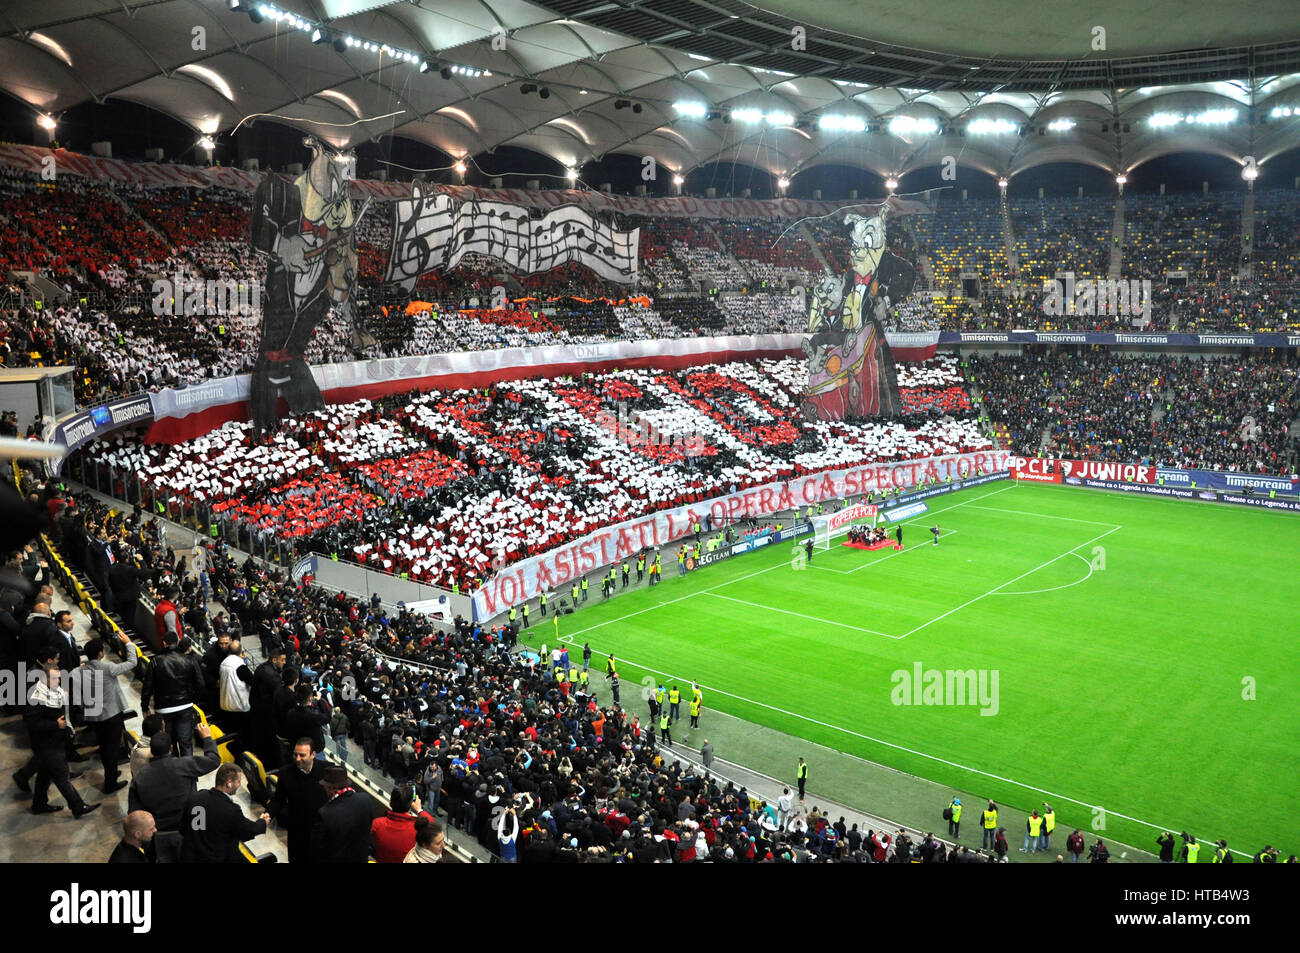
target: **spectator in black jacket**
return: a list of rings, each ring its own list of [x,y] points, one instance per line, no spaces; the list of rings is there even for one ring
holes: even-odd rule
[[[67,610],[61,610],[54,615],[56,631],[51,637],[51,644],[59,651],[59,664],[62,671],[71,672],[82,664],[82,652],[73,635],[75,621],[71,612]]]
[[[273,770],[278,764],[278,747],[276,742],[274,726],[274,699],[283,682],[281,674],[286,664],[287,655],[283,647],[275,647],[271,652],[267,660],[257,667],[253,674],[253,682],[250,699],[255,751],[268,770]]]
[[[203,741],[203,752],[202,756],[168,757],[168,753],[172,748],[172,740],[166,731],[157,732],[151,739],[152,760],[132,778],[127,805],[131,811],[147,810],[155,817],[159,831],[179,831],[185,806],[191,794],[196,790],[198,778],[217,769],[221,758],[207,725],[200,725],[198,731]]]
[[[116,560],[108,571],[108,580],[111,593],[119,615],[123,622],[123,627],[130,631],[134,630],[135,607],[140,597],[142,572],[136,566],[124,548],[119,545],[116,549]]]
[[[67,760],[67,697],[59,682],[58,650],[51,645],[37,655],[43,672],[28,696],[25,714],[33,752],[32,760],[13,777],[20,790],[33,793],[32,813],[38,815],[52,813],[63,808],[48,804],[48,787],[52,781],[66,799],[73,816],[79,818],[100,807],[98,803],[88,805],[71,784]],[[35,788],[29,787],[27,779],[35,774]]]
[[[366,863],[369,857],[373,811],[367,797],[356,792],[350,785],[346,770],[342,766],[332,765],[326,769],[322,783],[328,799],[319,811],[317,821],[310,836],[310,856],[313,863]]]
[[[310,858],[310,836],[319,812],[327,797],[323,784],[326,763],[315,758],[311,741],[307,738],[300,738],[293,748],[293,764],[284,768],[279,772],[276,792],[268,805],[268,811],[288,832],[288,858],[290,863],[308,862]]]
[[[167,632],[163,639],[163,652],[154,658],[146,671],[141,692],[142,713],[148,713],[151,706],[164,716],[166,732],[173,740],[178,754],[183,757],[192,756],[195,718],[194,706],[202,697],[204,689],[203,677],[196,659],[179,651],[179,640],[175,632]]]
[[[268,813],[262,812],[256,821],[248,819],[233,798],[243,778],[242,770],[235,764],[223,764],[217,769],[214,788],[191,794],[185,812],[188,822],[183,824],[181,830],[183,839],[181,861],[187,863],[234,863],[240,861],[239,844],[265,832],[270,818]]]
[[[325,743],[324,727],[329,724],[329,715],[322,710],[320,700],[309,683],[300,681],[296,687],[296,705],[285,714],[283,722],[284,736],[288,738],[310,738],[314,751],[323,751]]]
[[[39,667],[41,661],[38,657],[46,647],[52,645],[60,633],[51,614],[50,605],[45,602],[37,602],[28,618],[21,634],[21,658],[32,668]]]
[[[156,862],[153,852],[153,839],[157,829],[154,818],[146,811],[137,811],[128,814],[123,823],[124,836],[114,849],[107,863],[122,864],[147,864]]]

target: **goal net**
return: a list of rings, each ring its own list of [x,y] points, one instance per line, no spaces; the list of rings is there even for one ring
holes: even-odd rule
[[[859,503],[834,513],[811,517],[814,531],[814,549],[829,549],[833,540],[848,533],[854,525],[861,524],[877,525],[879,508],[875,504]]]

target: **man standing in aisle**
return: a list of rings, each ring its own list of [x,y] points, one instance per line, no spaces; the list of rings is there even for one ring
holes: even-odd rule
[[[798,799],[802,802],[805,797],[806,782],[808,774],[808,766],[803,757],[799,757],[796,776],[798,789]]]
[[[674,685],[669,693],[669,699],[671,719],[674,722],[680,718],[680,704],[681,694],[677,685]]]
[[[950,804],[949,809],[951,814],[949,822],[949,834],[955,838],[959,838],[959,827],[962,810],[962,806],[960,798],[954,798]]]
[[[699,728],[699,719],[702,707],[701,697],[698,695],[694,695],[689,703],[690,723],[690,728]]]
[[[120,632],[118,638],[131,654],[130,660],[113,663],[104,660],[104,643],[99,639],[92,639],[86,646],[87,664],[69,675],[73,679],[80,679],[81,698],[91,698],[91,690],[99,692],[100,703],[93,711],[87,706],[86,720],[94,732],[99,746],[98,754],[104,771],[103,792],[109,795],[127,786],[127,782],[119,779],[119,758],[122,748],[124,714],[127,708],[118,677],[135,670],[138,657],[127,636]],[[94,681],[101,681],[101,685],[93,686]]]
[[[670,728],[670,721],[668,712],[661,709],[659,728],[661,736],[661,743],[671,748],[672,742]]]
[[[793,801],[789,787],[784,787],[783,792],[777,803],[778,813],[778,825],[780,830],[785,830],[786,824],[789,819]]]

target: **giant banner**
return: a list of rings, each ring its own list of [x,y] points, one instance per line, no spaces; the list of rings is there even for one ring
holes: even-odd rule
[[[1050,343],[1120,345],[1154,345],[1162,347],[1222,348],[1229,347],[1300,347],[1300,334],[1272,333],[1212,334],[1097,332],[1038,332],[1022,330],[992,332],[946,331],[939,333],[939,345],[990,343],[1023,344]]]
[[[325,402],[304,356],[316,327],[332,309],[352,320],[355,316],[354,292],[359,269],[354,231],[369,202],[354,216],[349,185],[355,175],[355,154],[339,152],[315,136],[304,139],[313,156],[305,171],[291,182],[271,175],[262,181],[253,198],[250,246],[267,257],[266,293],[257,359],[251,374],[249,397],[255,431],[262,436],[271,433],[280,417],[279,402],[283,396],[293,414],[302,414],[323,408]]]
[[[426,272],[452,270],[467,253],[479,253],[503,262],[513,273],[529,275],[577,262],[609,281],[627,284],[637,281],[639,228],[620,232],[577,205],[556,209],[537,219],[519,205],[488,201],[459,201],[444,193],[423,193],[417,186],[411,199],[394,202],[393,244],[386,278],[413,292],[417,279]]]
[[[812,475],[763,486],[661,512],[596,531],[566,545],[522,561],[493,577],[473,595],[475,619],[485,620],[543,592],[565,586],[587,574],[647,548],[661,548],[688,535],[691,526],[708,513],[715,524],[751,516],[757,518],[825,501],[928,482],[954,480],[1004,469],[1011,455],[1006,451],[991,450],[891,463],[883,463]],[[947,492],[949,487],[936,487],[933,492]]]

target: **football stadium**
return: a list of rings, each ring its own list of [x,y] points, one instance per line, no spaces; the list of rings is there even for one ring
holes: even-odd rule
[[[591,0],[10,0],[0,12],[0,498],[4,511],[1,859],[13,863],[784,863],[1165,864],[1293,863],[1300,845],[1288,815],[1298,749],[1295,567],[1300,563],[1300,26],[1292,0],[1259,0],[1245,17],[1229,6],[936,0],[924,14],[878,0]],[[52,923],[99,923],[95,899],[52,901]]]

